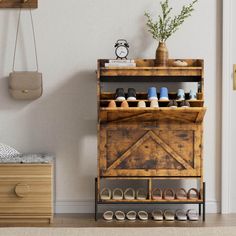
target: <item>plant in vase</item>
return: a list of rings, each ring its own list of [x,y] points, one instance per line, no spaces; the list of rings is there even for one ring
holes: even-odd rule
[[[150,14],[151,13],[146,12],[145,15],[147,17],[147,21],[148,31],[152,34],[153,38],[159,42],[159,45],[156,51],[156,66],[167,66],[168,58],[168,51],[166,45],[166,40],[172,36],[179,28],[184,22],[186,18],[190,17],[192,12],[194,11],[194,4],[199,0],[194,0],[193,2],[188,5],[184,5],[179,15],[175,16],[171,16],[171,11],[172,13],[173,8],[169,6],[169,0],[165,0],[164,2],[160,2],[161,10],[162,10],[162,14],[158,16],[157,20],[153,20],[153,19]]]

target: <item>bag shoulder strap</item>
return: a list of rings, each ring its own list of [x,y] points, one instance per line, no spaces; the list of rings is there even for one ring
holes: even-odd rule
[[[17,25],[16,37],[15,41],[14,54],[13,59],[13,63],[12,70],[15,71],[14,69],[15,69],[16,52],[17,48],[18,39],[20,24],[21,17],[21,13],[22,9],[20,7],[19,13]],[[31,7],[29,11],[30,15],[31,23],[33,35],[34,45],[35,56],[36,62],[36,66],[37,70],[36,70],[38,73],[38,57],[36,43],[35,29],[33,19]]]

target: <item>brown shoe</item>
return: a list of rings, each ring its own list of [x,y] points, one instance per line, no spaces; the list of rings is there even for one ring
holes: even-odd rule
[[[108,107],[111,108],[116,108],[116,103],[113,99],[111,102],[110,100]]]
[[[124,108],[128,108],[129,106],[129,105],[127,101],[123,101],[121,104],[121,107]]]

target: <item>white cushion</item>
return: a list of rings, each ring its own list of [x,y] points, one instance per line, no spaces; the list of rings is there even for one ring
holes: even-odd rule
[[[0,143],[0,157],[13,156],[20,154],[17,150],[7,145]]]

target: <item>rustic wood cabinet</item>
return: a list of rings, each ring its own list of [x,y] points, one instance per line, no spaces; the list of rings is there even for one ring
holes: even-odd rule
[[[202,140],[201,136],[202,130],[198,124],[168,124],[155,122],[153,123],[142,123],[141,125],[133,124],[113,124],[101,125],[100,132],[100,147],[99,174],[101,177],[122,176],[154,176],[201,176],[201,146]]]
[[[96,194],[95,199],[96,213],[97,214],[97,204],[106,204],[117,201],[112,200],[102,201],[99,195],[101,183],[101,179],[148,179],[149,196],[152,191],[152,179],[195,178],[199,180],[200,186],[201,198],[196,201],[184,201],[186,202],[199,204],[203,204],[203,209],[205,212],[205,192],[203,180],[203,142],[202,138],[203,132],[203,121],[206,110],[204,106],[204,64],[203,60],[187,60],[189,66],[185,67],[172,67],[173,60],[169,60],[168,67],[154,67],[154,60],[147,59],[135,61],[138,67],[133,68],[105,68],[104,65],[109,60],[98,60],[97,79],[98,115],[98,177],[96,181]],[[115,94],[111,92],[104,92],[101,84],[110,82],[173,82],[189,82],[198,84],[198,89],[197,100],[189,100],[191,108],[179,108],[175,109],[167,107],[168,101],[159,101],[159,108],[153,108],[149,107],[150,103],[147,99],[147,93],[137,93],[137,101],[129,101],[129,108],[124,108],[120,107],[120,102],[116,102],[117,108],[108,108],[109,102],[115,99]],[[143,100],[147,103],[147,108],[137,108],[137,102]],[[142,202],[159,203],[150,197]],[[169,95],[170,99],[176,99],[177,94],[172,92]],[[123,203],[128,201],[120,200],[119,203]],[[190,95],[186,93],[186,100]],[[173,203],[179,202],[174,199]],[[133,199],[133,203],[138,202]]]

